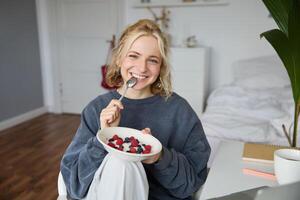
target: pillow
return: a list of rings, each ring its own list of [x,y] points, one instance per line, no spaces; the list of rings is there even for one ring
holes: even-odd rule
[[[263,89],[283,87],[290,85],[290,80],[288,76],[287,72],[280,59],[277,55],[272,56],[267,56],[246,60],[237,61],[233,66],[234,80],[235,84],[241,86],[245,88],[254,89]]]

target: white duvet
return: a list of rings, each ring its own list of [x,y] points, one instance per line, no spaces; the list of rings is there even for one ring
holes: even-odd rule
[[[277,88],[257,89],[248,89],[232,84],[215,90],[210,96],[208,100],[206,109],[201,119],[206,134],[210,137],[214,137],[222,139],[226,139],[251,142],[266,143],[288,145],[286,137],[284,135],[282,128],[282,123],[288,128],[292,125],[294,108],[294,103],[290,86]]]

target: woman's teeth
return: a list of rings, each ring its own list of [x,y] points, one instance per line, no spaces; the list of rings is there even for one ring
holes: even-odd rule
[[[132,76],[138,79],[144,79],[148,77],[146,76],[137,74],[133,73],[132,72]]]

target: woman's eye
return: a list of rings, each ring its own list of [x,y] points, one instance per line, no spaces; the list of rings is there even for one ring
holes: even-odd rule
[[[131,54],[127,57],[133,58],[137,58],[139,56],[132,54]]]
[[[160,63],[157,61],[159,60],[154,59],[150,59],[149,62],[156,64]]]

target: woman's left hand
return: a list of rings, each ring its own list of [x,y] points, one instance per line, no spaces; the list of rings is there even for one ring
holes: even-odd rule
[[[147,159],[142,161],[143,163],[148,164],[152,164],[156,162],[160,159],[162,152],[161,150],[160,152]],[[144,128],[142,131],[143,134],[150,134],[151,136],[151,132],[150,128]]]

